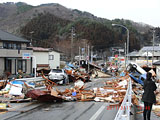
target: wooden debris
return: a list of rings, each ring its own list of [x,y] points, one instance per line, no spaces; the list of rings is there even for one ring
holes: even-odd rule
[[[136,114],[140,114],[144,112],[143,111],[140,111],[136,112]]]

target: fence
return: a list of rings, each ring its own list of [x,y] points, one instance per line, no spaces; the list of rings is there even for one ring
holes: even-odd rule
[[[131,107],[131,103],[132,91],[132,87],[131,78],[129,77],[128,87],[123,101],[118,111],[114,120],[130,120],[130,115]]]
[[[41,77],[34,77],[30,78],[26,78],[16,79],[14,80],[19,81],[31,82],[35,82],[44,81],[45,79]]]

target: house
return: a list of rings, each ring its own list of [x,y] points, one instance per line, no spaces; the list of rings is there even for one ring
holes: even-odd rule
[[[33,49],[33,56],[35,56],[36,60],[37,70],[44,68],[53,69],[58,68],[56,67],[60,67],[60,53],[52,50],[51,48],[34,47],[33,47],[29,47]]]
[[[5,72],[10,72],[12,74],[17,74],[18,70],[20,70],[25,73],[29,74],[32,73],[32,60],[30,59],[23,59],[23,53],[29,53],[31,55],[33,54],[33,50],[27,48],[29,45],[30,41],[27,40],[4,31],[0,30],[0,75],[1,75]]]
[[[152,65],[152,62],[155,62],[159,60],[160,58],[160,46],[153,46],[155,47],[151,46],[146,46],[144,47],[138,51],[134,51],[130,53],[129,54],[130,61],[137,61],[135,62],[142,65],[145,64]]]

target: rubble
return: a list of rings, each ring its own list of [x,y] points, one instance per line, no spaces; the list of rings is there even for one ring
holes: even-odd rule
[[[143,80],[140,76],[139,79],[135,79],[136,74],[135,76],[131,76],[130,74],[131,78],[133,78],[132,84],[133,88],[132,87],[133,92],[132,99],[132,103],[138,107],[140,106],[141,110],[143,110],[143,104],[141,98],[142,100],[143,91],[142,86],[143,88],[143,83],[142,85]],[[156,81],[154,82],[156,82],[157,90],[155,91],[156,95],[156,102],[153,106],[152,108],[153,108],[152,110],[154,111],[156,115],[160,117],[160,105],[159,107],[160,103],[160,81],[158,80]],[[153,79],[155,79],[156,75],[155,71],[154,70],[147,67],[149,73],[150,71],[152,74]],[[145,74],[140,75],[143,76],[144,79],[146,76]],[[142,113],[142,111],[137,112],[140,113]],[[144,71],[143,69],[142,71]]]
[[[43,102],[52,102],[57,101],[55,102],[59,101],[57,102],[63,101],[62,96],[58,96],[58,94],[56,97],[54,93],[54,95],[50,93],[53,93],[50,91],[46,91],[42,90],[44,91],[40,90],[31,90],[27,92],[26,96],[33,99],[33,100],[37,100]]]
[[[14,101],[21,102],[26,101],[37,100],[43,102],[53,102],[72,101],[91,101],[108,102],[112,103],[121,102],[122,100],[125,95],[127,87],[126,89],[125,87],[127,83],[125,76],[122,80],[119,79],[111,81],[107,81],[105,86],[99,88],[95,88],[88,90],[85,89],[85,82],[84,84],[83,80],[78,80],[74,83],[74,87],[69,89],[70,88],[66,88],[64,91],[60,91],[60,90],[56,88],[57,84],[51,81],[43,75],[41,76],[45,79],[45,83],[47,90],[44,90],[34,89],[34,87],[30,87],[24,82],[20,82],[14,81],[10,83],[8,83],[4,90],[0,92],[2,93],[5,98],[13,98],[9,100],[4,100],[0,102],[16,102]],[[25,94],[22,93],[22,89],[24,89],[24,88],[28,90],[26,91],[25,89]],[[125,86],[123,84],[124,81],[125,85]],[[25,98],[26,96],[27,98],[27,99]],[[119,81],[119,85],[118,83]]]
[[[0,80],[0,90],[4,88],[6,86],[7,82],[7,80]]]
[[[5,97],[3,98],[8,98],[8,100],[4,100],[6,99],[0,101],[1,104],[8,102],[29,102],[33,100],[35,100],[43,102],[55,102],[74,101],[83,102],[88,101],[103,102],[107,102],[112,103],[109,105],[116,105],[120,106],[123,100],[127,90],[127,86],[129,81],[130,75],[127,71],[123,71],[121,75],[113,79],[109,80],[106,81],[104,86],[99,87],[95,87],[91,89],[85,89],[85,83],[89,81],[91,76],[96,77],[110,77],[106,74],[97,70],[91,70],[93,71],[91,72],[96,71],[95,73],[88,73],[82,72],[82,71],[72,67],[71,69],[66,69],[67,74],[70,75],[70,79],[74,82],[74,86],[71,88],[66,88],[65,90],[61,90],[56,87],[57,85],[56,83],[48,79],[43,73],[43,71],[41,74],[45,81],[41,83],[45,85],[46,86],[46,90],[34,89],[38,85],[34,84],[29,84],[25,82],[15,81],[15,80],[8,82],[4,89],[3,88],[0,92],[0,96]],[[133,92],[132,97],[132,104],[137,105],[135,106],[140,106],[141,102],[142,92],[143,94],[142,84],[140,84],[134,79],[132,79],[132,88]],[[157,83],[158,89],[157,87],[156,99],[157,97],[157,102],[153,110],[154,110],[157,115],[160,115],[159,111],[160,111],[159,107],[160,103],[160,83]],[[152,74],[155,75],[155,72],[151,70]]]

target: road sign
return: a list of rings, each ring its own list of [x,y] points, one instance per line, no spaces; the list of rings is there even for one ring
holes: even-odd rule
[[[22,58],[25,59],[30,59],[31,56],[30,53],[23,53],[23,54]]]

